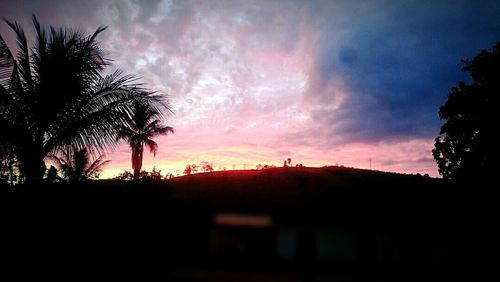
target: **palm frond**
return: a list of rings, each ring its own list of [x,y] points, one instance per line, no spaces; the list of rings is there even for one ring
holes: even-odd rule
[[[33,82],[32,78],[31,69],[29,49],[27,41],[26,36],[22,28],[16,21],[12,22],[6,19],[3,19],[16,34],[18,46],[19,50],[18,51],[17,58],[19,62],[19,70],[20,74],[23,78],[25,84],[30,93],[34,92],[33,91]]]
[[[63,178],[69,181],[74,181],[77,176],[75,165],[74,157],[74,150],[73,150],[69,147],[65,149],[67,150],[63,150],[59,152],[59,156],[54,154],[50,154],[47,158],[53,162],[59,169],[63,176]]]
[[[104,166],[111,162],[110,160],[104,160],[104,155],[100,155],[97,159],[95,159],[92,163],[85,171],[84,175],[88,178],[92,178],[103,170]]]
[[[1,35],[0,36],[0,81],[2,82],[7,79],[10,78],[11,75],[16,62],[5,41]],[[2,83],[2,84],[4,87],[8,86]]]
[[[163,127],[158,127],[153,130],[153,136],[162,135],[166,135],[168,132],[173,133],[174,133],[174,131],[173,127],[167,126]]]
[[[45,60],[48,51],[47,48],[47,35],[45,30],[40,24],[37,19],[35,15],[33,15],[32,20],[35,28],[37,40],[37,44],[33,51],[33,65],[36,77],[42,72],[41,66]],[[40,80],[40,77],[35,78]]]
[[[60,151],[59,156],[51,154],[48,157],[59,169],[67,181],[80,181],[93,178],[101,171],[104,166],[110,162],[109,160],[104,160],[104,156],[100,155],[93,161],[91,161],[89,151],[91,151],[87,148],[78,149],[73,147],[66,147],[65,150]]]
[[[17,93],[12,91],[12,83],[16,80],[17,74],[17,65],[15,60],[6,43],[0,34],[0,116],[7,120],[8,119],[12,120],[16,114],[16,116],[22,115],[21,108],[19,108],[18,103],[13,95],[13,94]]]
[[[126,126],[122,126],[116,133],[116,141],[119,141],[123,139],[127,140],[127,142],[132,139],[132,137],[134,133],[134,131],[125,125]]]
[[[133,112],[131,102],[139,98],[143,98],[141,91],[139,93],[121,90],[111,90],[112,93],[102,94],[111,99],[97,102],[91,100],[80,108],[76,119],[69,119],[64,123],[60,123],[49,140],[46,145],[47,150],[61,147],[67,144],[71,144],[79,148],[93,145],[101,153],[111,150],[116,144],[116,132],[125,122],[123,112]],[[101,103],[98,107],[95,103]]]
[[[142,131],[150,133],[154,133],[154,132],[160,125],[161,121],[158,119],[153,119],[156,117],[153,115],[149,117],[147,122],[148,122],[142,129]]]
[[[65,159],[54,154],[48,154],[46,158],[51,161],[55,163],[56,166],[60,167],[65,164]]]
[[[88,42],[95,42],[96,39],[98,35],[104,31],[109,27],[107,26],[101,26],[97,28],[95,32],[91,35],[87,41]]]
[[[149,148],[151,154],[152,152],[155,157],[158,149],[158,144],[154,141],[150,139],[145,139],[147,140],[144,140],[145,145]]]

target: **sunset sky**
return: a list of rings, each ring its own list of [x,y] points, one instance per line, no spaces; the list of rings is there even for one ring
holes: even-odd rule
[[[441,124],[437,112],[446,99],[450,88],[468,77],[457,66],[461,59],[471,58],[482,49],[491,47],[500,37],[500,1],[279,1],[275,0],[261,1],[108,1],[92,0],[70,1],[39,1],[1,0],[0,16],[20,22],[29,34],[33,33],[31,15],[35,13],[42,24],[72,27],[90,34],[102,24],[110,27],[98,37],[114,64],[108,70],[120,69],[127,73],[139,74],[147,87],[169,96],[174,114],[166,122],[175,129],[175,134],[157,138],[159,150],[155,158],[149,154],[145,155],[144,169],[150,170],[155,166],[163,172],[181,172],[187,163],[214,162],[214,169],[250,169],[259,164],[274,164],[280,167],[286,158],[292,158],[292,164],[302,163],[307,166],[340,165],[370,168],[387,171],[439,175],[431,151]],[[129,146],[123,144],[106,156],[112,161],[101,176],[108,177],[131,168]],[[2,21],[0,32],[12,48],[15,43],[12,31]]]

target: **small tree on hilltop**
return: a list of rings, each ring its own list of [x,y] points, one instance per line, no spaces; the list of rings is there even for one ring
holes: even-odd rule
[[[185,170],[184,168],[183,174],[188,175],[190,175],[192,172],[191,165],[187,164],[189,165],[186,165]]]
[[[195,164],[192,164],[191,167],[191,173],[197,173],[199,171],[199,167]]]
[[[205,172],[212,172],[214,171],[213,166],[213,164],[206,161],[203,161],[201,164],[202,170]]]

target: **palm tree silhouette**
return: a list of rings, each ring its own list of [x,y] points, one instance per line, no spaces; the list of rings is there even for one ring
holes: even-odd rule
[[[132,150],[132,158],[131,156],[132,167],[134,171],[134,180],[139,178],[142,166],[144,145],[146,145],[155,156],[158,149],[158,145],[152,138],[159,135],[165,135],[169,132],[174,133],[174,129],[169,126],[162,126],[157,112],[149,107],[146,107],[137,101],[135,104],[133,115],[129,118],[127,123],[118,131],[117,140],[124,139],[128,142]]]
[[[73,149],[68,149],[62,153],[61,152],[62,157],[51,156],[62,173],[65,180],[72,182],[83,181],[89,179],[98,178],[99,174],[102,170],[102,168],[110,162],[110,160],[104,160],[104,155],[99,155],[95,160],[91,161],[90,156],[88,151],[85,147],[81,149],[71,148]]]
[[[57,29],[53,27],[47,32],[33,15],[33,22],[36,33],[34,46],[29,49],[27,39],[23,30],[17,22],[5,21],[17,35],[18,51],[15,57],[4,40],[0,35],[0,126],[3,132],[8,132],[2,143],[13,146],[23,175],[28,183],[41,181],[45,170],[44,159],[50,154],[61,152],[68,145],[78,148],[90,146],[101,152],[111,149],[116,143],[116,131],[125,121],[122,117],[126,114],[132,114],[135,100],[160,112],[164,109],[170,110],[166,100],[162,96],[147,90],[136,82],[137,78],[131,75],[123,75],[118,71],[108,75],[103,75],[103,71],[110,63],[104,56],[96,37],[107,28],[101,26],[90,36],[63,28]]]

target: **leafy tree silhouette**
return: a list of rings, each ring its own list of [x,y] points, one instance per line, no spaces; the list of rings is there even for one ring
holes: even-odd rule
[[[133,180],[133,175],[132,173],[128,171],[125,171],[119,174],[114,177],[113,178],[113,179],[118,180]]]
[[[159,135],[165,135],[169,132],[174,133],[173,127],[167,126],[162,126],[159,118],[161,114],[153,109],[138,102],[135,102],[135,104],[132,116],[126,120],[125,124],[118,130],[117,139],[125,139],[129,144],[132,150],[132,167],[134,171],[134,179],[138,179],[140,176],[140,172],[142,167],[144,146],[146,145],[155,156],[158,149],[158,145],[152,138]]]
[[[187,164],[189,165],[186,165],[185,170],[184,168],[183,174],[188,175],[190,175],[192,172],[191,165]]]
[[[133,109],[134,101],[140,101],[143,105],[156,109],[169,109],[166,100],[161,95],[148,91],[134,81],[138,79],[132,75],[122,75],[119,70],[109,75],[103,75],[103,70],[111,62],[103,57],[103,52],[97,38],[107,27],[100,27],[90,36],[63,28],[51,27],[49,34],[40,24],[34,15],[33,22],[35,30],[35,43],[31,49],[28,45],[28,41],[22,28],[17,22],[5,21],[17,35],[18,51],[15,57],[0,35],[0,128],[9,134],[3,141],[13,146],[20,166],[20,170],[27,182],[38,182],[42,180],[45,170],[44,160],[47,155],[62,151],[68,145],[78,148],[91,146],[102,152],[113,147],[116,143],[115,132],[123,123],[124,112],[130,114]]]
[[[200,165],[202,170],[205,172],[212,172],[214,171],[213,164],[208,162],[209,161],[202,161],[201,165]]]
[[[200,168],[195,164],[193,164],[192,163],[191,168],[192,173],[196,173],[198,172]]]
[[[161,174],[161,170],[157,170],[156,167],[153,167],[153,169],[150,174],[149,177],[150,179],[159,180],[163,178],[163,176]]]
[[[18,163],[14,152],[11,147],[7,145],[0,142],[0,180],[3,180],[11,186],[12,186],[19,181],[18,168]]]
[[[491,50],[483,50],[471,60],[462,60],[463,70],[469,73],[473,81],[470,85],[460,81],[458,87],[453,87],[445,104],[439,109],[439,117],[446,122],[441,127],[440,135],[435,139],[435,147],[433,151],[433,155],[439,167],[439,172],[445,179],[462,180],[480,180],[494,175],[493,167],[495,159],[499,156],[496,136],[498,115],[500,88],[500,42],[497,42]]]
[[[55,156],[51,156],[62,173],[64,179],[68,181],[73,182],[82,181],[90,179],[98,178],[100,172],[104,166],[108,164],[111,160],[104,160],[104,155],[99,155],[95,160],[91,161],[89,153],[87,148],[78,149],[72,148],[67,150],[59,157]]]

